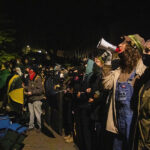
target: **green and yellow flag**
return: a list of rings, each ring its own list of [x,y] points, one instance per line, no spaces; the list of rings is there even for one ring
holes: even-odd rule
[[[22,86],[22,82],[20,76],[15,74],[9,81],[8,86],[7,92],[8,96],[8,104],[10,101],[10,99],[15,102],[20,104],[24,104],[24,94]]]

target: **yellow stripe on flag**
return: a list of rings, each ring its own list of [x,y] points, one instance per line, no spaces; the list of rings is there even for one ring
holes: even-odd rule
[[[17,103],[24,104],[24,97],[23,88],[18,88],[20,89],[11,90],[13,91],[9,92],[9,95],[12,100]]]

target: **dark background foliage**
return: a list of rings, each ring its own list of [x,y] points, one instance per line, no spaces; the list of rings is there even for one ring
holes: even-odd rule
[[[71,50],[80,49],[96,49],[96,46],[101,37],[103,37],[114,44],[118,44],[120,41],[120,36],[130,34],[138,33],[146,39],[150,38],[149,28],[150,24],[148,20],[149,16],[149,8],[148,1],[141,1],[129,0],[125,1],[107,0],[12,0],[0,0],[0,32],[14,31],[9,33],[9,38],[11,38],[12,42],[3,41],[0,45],[1,49],[6,49],[10,51],[20,51],[21,48],[28,44],[32,47],[36,48],[55,49]]]

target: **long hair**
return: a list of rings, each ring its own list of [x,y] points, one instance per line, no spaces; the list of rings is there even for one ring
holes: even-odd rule
[[[131,73],[135,67],[136,67],[138,62],[141,57],[141,56],[137,48],[132,47],[132,45],[129,45],[131,44],[127,42],[126,49],[123,53],[119,54],[120,60],[120,66],[122,70],[122,72]]]

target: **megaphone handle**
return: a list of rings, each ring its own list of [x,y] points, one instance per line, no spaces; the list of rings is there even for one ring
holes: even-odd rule
[[[106,51],[107,53],[107,55],[112,55],[112,52],[108,50]]]

